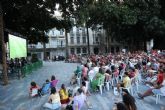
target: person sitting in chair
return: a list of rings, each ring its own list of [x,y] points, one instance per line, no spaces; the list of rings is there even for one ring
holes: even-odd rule
[[[124,75],[123,81],[122,82],[117,84],[117,88],[119,93],[120,91],[120,87],[122,87],[126,88],[130,86],[130,84],[131,80],[130,80],[128,72],[125,72]]]
[[[145,80],[145,84],[150,84],[148,85],[153,86],[162,84],[163,80],[163,69],[159,69],[156,80],[152,81],[154,80],[146,81]]]
[[[77,68],[74,72],[74,73],[71,78],[70,83],[71,85],[76,84],[77,78],[76,80],[77,76],[81,75],[81,70],[80,66],[77,66]]]
[[[140,93],[138,93],[139,98],[142,99],[148,96],[155,94],[156,96],[156,94],[160,94],[164,96],[165,96],[165,67],[163,70],[163,74],[164,78],[162,84],[158,85],[156,85],[152,88],[150,88],[142,94]]]

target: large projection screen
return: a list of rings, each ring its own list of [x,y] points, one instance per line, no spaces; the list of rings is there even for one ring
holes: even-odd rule
[[[25,39],[18,37],[17,37],[13,35],[9,34],[9,57],[14,59],[15,58],[27,57],[27,45],[26,47],[27,43],[26,45],[26,39]]]

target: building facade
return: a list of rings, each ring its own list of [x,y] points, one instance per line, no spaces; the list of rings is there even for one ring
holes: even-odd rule
[[[74,26],[74,28],[73,26],[68,36],[68,44],[69,54],[84,55],[88,54],[88,47],[87,43],[88,45],[87,36],[87,29],[85,27],[78,27]],[[92,47],[91,47],[93,40],[94,39],[90,36],[92,36],[91,29],[88,29],[89,31],[89,40],[90,50],[92,53]]]
[[[89,40],[90,54],[100,54],[104,53],[104,54],[108,53],[108,48],[111,48],[109,49],[111,53],[116,53],[122,51],[122,49],[127,49],[127,46],[125,46],[124,42],[118,41],[113,38],[109,37],[110,38],[110,45],[109,47],[108,34],[106,32],[102,27],[103,26],[99,26],[94,29],[89,28],[88,30],[89,36]],[[88,54],[87,36],[87,29],[84,27],[78,27],[74,26],[71,30],[69,34],[68,38],[69,54],[73,54],[84,55]]]
[[[116,39],[111,38],[110,46],[109,48],[108,36],[105,30],[100,26],[98,26],[98,27],[92,30],[91,28],[88,28],[89,38],[89,40],[90,54],[104,54],[108,53],[108,49],[111,51],[109,52],[115,53],[119,52],[123,49],[126,48],[124,43],[114,40]],[[87,31],[86,27],[79,27],[73,26],[69,33],[68,34],[68,47],[69,55],[73,54],[78,55],[86,55],[88,54],[88,50]],[[65,47],[66,47],[65,30],[63,29],[57,30],[56,28],[52,28],[47,34],[49,37],[49,41],[46,45],[46,55],[48,59],[54,59],[55,56],[65,56],[66,52]],[[38,45],[30,44],[32,45],[28,45],[29,52],[32,54],[37,54],[37,57],[41,59],[45,58],[44,57],[43,48],[43,44],[41,43],[36,44]]]
[[[62,29],[58,30],[55,28],[53,29],[52,29],[47,33],[45,33],[49,36],[48,40],[49,40],[47,44],[46,42],[46,55],[47,59],[51,59],[53,60],[55,56],[65,56],[65,31]],[[29,53],[33,54],[37,54],[37,57],[40,59],[44,59],[43,46],[43,44],[41,43],[37,43],[39,44],[30,44],[28,45],[28,49]]]

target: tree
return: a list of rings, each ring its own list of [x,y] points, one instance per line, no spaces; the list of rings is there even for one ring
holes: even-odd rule
[[[91,26],[95,26],[99,24],[104,26],[102,27],[107,31],[108,41],[108,52],[110,52],[111,42],[111,37],[116,37],[120,35],[120,29],[122,25],[127,24],[131,25],[136,23],[136,14],[134,10],[130,10],[130,9],[127,5],[121,4],[117,3],[119,2],[111,1],[111,2],[107,0],[101,0],[97,2],[96,2],[90,12],[90,19],[89,23]]]
[[[123,36],[124,34],[126,38],[126,35],[128,39],[132,38],[134,42],[135,41],[138,42],[143,42],[144,46],[144,48],[142,49],[146,50],[146,41],[151,39],[154,38],[158,37],[159,34],[162,33],[163,25],[163,21],[159,18],[160,14],[160,5],[158,1],[156,0],[150,1],[142,0],[136,1],[132,1],[128,0],[126,3],[131,9],[131,10],[135,9],[137,16],[137,23],[130,27],[131,26],[127,25],[123,26],[124,30],[122,33]],[[129,30],[133,31],[132,32],[131,35],[127,35],[131,32]],[[135,42],[131,43],[134,44],[135,44]],[[127,30],[128,28],[130,29],[128,30]]]
[[[152,38],[154,38],[163,32],[164,22],[159,18],[160,14],[160,6],[158,1],[156,0],[151,1],[145,0],[124,0],[124,2],[120,2],[105,0],[98,0],[91,9],[90,12],[90,22],[91,26],[94,26],[99,24],[103,25],[104,29],[107,31],[108,35],[109,50],[110,52],[111,38],[111,37],[115,37],[114,38],[119,40],[120,41],[125,40],[131,44],[131,45],[132,50],[136,50],[134,48],[135,41],[142,42],[144,42],[144,47],[146,42],[146,41]]]
[[[49,29],[56,27],[57,29],[62,28],[67,28],[68,25],[66,25],[67,22],[67,24],[69,23],[64,20],[60,20],[56,19],[57,18],[53,16],[55,10],[55,6],[60,3],[61,9],[66,9],[66,8],[63,4],[62,6],[63,2],[58,0],[57,1],[53,0],[25,0],[27,1],[22,0],[18,0],[14,1],[10,0],[1,0],[1,2],[3,13],[1,13],[1,23],[0,27],[1,31],[0,37],[4,38],[3,37],[4,30],[1,29],[8,29],[14,32],[16,32],[22,35],[27,37],[29,43],[46,42],[47,42],[47,38],[45,34]],[[3,70],[4,70],[3,74],[5,75],[3,76],[7,76],[6,66],[4,66]],[[4,77],[4,83],[8,82],[7,81],[7,78]],[[6,50],[3,44],[3,43],[2,44],[2,50]],[[5,57],[6,56],[6,52],[4,51],[3,54],[4,54],[3,57]],[[3,62],[5,62],[7,61],[3,58]],[[3,26],[2,23],[4,24],[4,27],[1,26]]]
[[[3,25],[3,12],[1,2],[0,3],[0,40],[2,51],[2,62],[3,72],[2,70],[4,85],[6,85],[8,84],[8,78],[6,72],[7,74],[7,70],[6,57],[6,50],[4,40],[4,32],[3,28],[4,30]]]

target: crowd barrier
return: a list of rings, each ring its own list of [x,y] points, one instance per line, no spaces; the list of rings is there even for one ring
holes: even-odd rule
[[[34,71],[42,67],[43,65],[43,61],[37,61],[37,62],[26,65],[25,66],[21,68],[21,73],[26,76],[27,75],[31,73],[33,72],[31,71]]]

